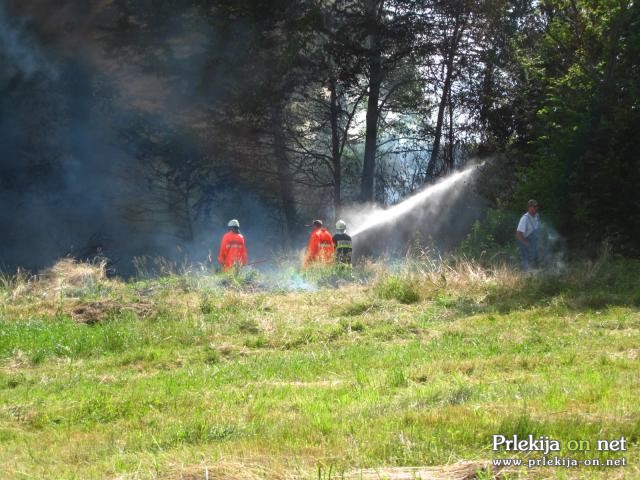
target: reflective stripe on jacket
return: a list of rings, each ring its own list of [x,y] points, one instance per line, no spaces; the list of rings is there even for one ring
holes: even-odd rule
[[[351,264],[352,252],[352,237],[345,233],[338,233],[333,236],[333,240],[335,249],[335,258],[338,263]]]

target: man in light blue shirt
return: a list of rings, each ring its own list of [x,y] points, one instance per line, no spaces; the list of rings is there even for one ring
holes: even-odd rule
[[[528,271],[533,267],[537,266],[538,262],[538,233],[539,227],[538,202],[532,199],[528,201],[528,205],[527,212],[521,218],[518,224],[516,234],[519,248],[523,271]]]

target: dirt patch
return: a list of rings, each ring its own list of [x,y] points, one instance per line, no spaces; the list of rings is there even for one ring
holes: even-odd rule
[[[151,303],[147,302],[125,303],[121,303],[113,301],[94,301],[73,306],[67,312],[75,322],[86,324],[93,324],[105,321],[125,312],[133,312],[142,318],[152,315],[155,311],[155,306]]]
[[[394,467],[374,469],[367,469],[349,473],[344,477],[345,479],[372,480],[469,480],[480,478],[480,474],[487,475],[491,464],[488,460],[481,462],[462,462],[450,465],[431,467]],[[502,478],[495,468],[491,467],[492,478]]]

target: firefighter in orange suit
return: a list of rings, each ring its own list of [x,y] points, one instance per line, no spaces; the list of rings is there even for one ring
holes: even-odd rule
[[[305,267],[315,262],[328,263],[333,262],[334,246],[331,234],[323,225],[322,220],[315,220],[313,223],[313,229],[309,237],[308,250],[305,262]]]
[[[227,271],[235,265],[243,266],[247,264],[248,260],[244,237],[239,231],[239,221],[236,219],[231,219],[228,224],[228,231],[222,238],[218,260],[224,271]]]

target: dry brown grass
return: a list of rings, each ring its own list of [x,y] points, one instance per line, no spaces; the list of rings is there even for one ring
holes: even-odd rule
[[[57,291],[72,288],[82,288],[106,281],[107,277],[106,272],[107,261],[103,259],[97,259],[93,262],[79,262],[72,258],[66,258],[59,261],[51,267],[43,271],[38,277],[38,285],[43,289]]]
[[[92,262],[80,262],[72,258],[65,258],[60,260],[51,267],[36,275],[34,275],[20,269],[15,275],[3,275],[1,282],[10,299],[14,300],[26,297],[35,296],[43,298],[58,296],[74,296],[81,293],[86,289],[101,284],[109,284],[115,281],[107,279],[107,263],[105,259],[98,258]]]
[[[513,269],[505,265],[488,268],[481,265],[475,262],[463,259],[458,259],[454,263],[450,264],[441,261],[430,263],[425,263],[425,267],[419,269],[420,275],[434,285],[440,288],[448,288],[458,290],[466,290],[480,288],[484,288],[486,284],[492,282],[507,288],[516,288],[523,282],[523,276]]]
[[[358,480],[471,480],[479,478],[479,474],[491,475],[483,478],[502,478],[501,472],[490,468],[491,461],[468,461],[449,465],[429,467],[392,467],[358,470],[344,474],[336,474],[335,478],[340,478]],[[175,467],[160,479],[166,480],[291,480],[311,477],[289,471],[275,470],[260,464],[252,463],[244,463],[227,460],[222,460],[209,465],[185,466]]]
[[[6,274],[0,275],[0,284],[11,299],[22,295],[25,293],[30,292],[33,288],[33,284],[37,281],[37,277],[24,270],[19,268],[14,275]]]
[[[487,461],[482,462],[461,462],[451,465],[432,467],[393,467],[374,469],[368,469],[350,473],[345,478],[347,479],[372,480],[470,480],[478,478],[478,472],[486,473],[492,462]],[[492,470],[492,478],[500,478],[499,472]]]
[[[209,465],[188,466],[176,467],[169,473],[159,478],[163,480],[293,480],[300,477],[280,470],[274,470],[259,464],[243,463],[226,460],[222,460]]]
[[[73,320],[79,323],[92,324],[101,322],[127,311],[133,312],[143,318],[152,315],[156,310],[155,306],[149,302],[126,303],[106,300],[102,301],[98,301],[78,304],[69,308],[67,312]]]

